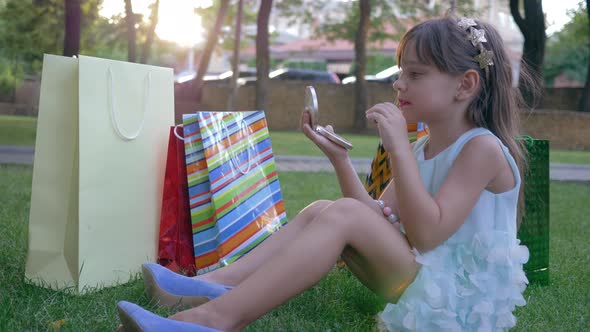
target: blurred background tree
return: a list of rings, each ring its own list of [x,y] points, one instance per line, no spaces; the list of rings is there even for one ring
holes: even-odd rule
[[[399,40],[408,27],[426,18],[443,15],[452,9],[457,15],[471,16],[476,13],[472,0],[446,0],[438,2],[431,8],[427,2],[411,0],[363,0],[338,3],[336,13],[344,13],[344,15],[325,16],[325,23],[318,25],[315,15],[326,4],[320,1],[311,3],[305,0],[277,0],[276,7],[282,16],[289,17],[293,24],[301,23],[313,26],[316,38],[325,38],[330,41],[337,40],[346,40],[355,43],[355,60],[351,69],[356,77],[355,86],[355,111],[354,128],[360,130],[366,127],[365,111],[368,107],[366,98],[367,90],[365,75],[369,73],[375,73],[386,68],[376,69],[376,65],[382,63],[383,58],[378,56],[372,57],[367,56],[367,51],[373,45],[381,43],[387,40]],[[395,63],[395,54],[391,54],[391,66]]]
[[[530,70],[530,74],[538,87],[543,87],[543,68],[546,42],[545,23],[545,17],[543,12],[541,0],[510,0],[510,9],[514,20],[524,37],[523,54],[521,64]],[[520,75],[521,79],[519,86],[525,100],[530,107],[534,108],[541,101],[535,99],[536,95],[531,89],[535,89],[523,81],[524,76]]]
[[[590,112],[590,66],[587,66],[586,71],[586,75],[585,84],[582,96],[578,106],[578,111],[585,112]],[[586,31],[590,30],[590,0],[585,0],[586,10],[586,16],[587,22],[586,27],[587,27]],[[587,35],[581,40],[585,41],[587,51],[590,51],[590,44],[589,35]],[[590,56],[585,60],[587,65],[590,60]]]
[[[99,14],[103,0],[0,0],[0,94],[14,94],[15,87],[19,86],[26,75],[39,75],[44,53],[69,55],[82,54],[118,60],[128,60],[128,43],[126,22],[124,12],[108,18]],[[152,2],[152,14],[150,20],[144,20],[141,14],[133,13],[135,32],[135,47],[141,50],[141,54],[136,54],[135,59],[145,63],[173,67],[183,55],[184,51],[172,42],[159,39],[154,34],[157,17],[154,11],[159,4],[159,0]],[[72,9],[71,16],[66,20],[66,9]],[[79,18],[74,17],[79,7]],[[66,38],[66,31],[72,34]],[[77,52],[76,41],[79,42]],[[70,30],[66,30],[71,23]]]
[[[588,17],[586,7],[583,3],[580,3],[577,9],[568,11],[568,15],[571,20],[559,31],[548,38],[545,59],[544,78],[546,85],[552,86],[556,77],[563,74],[570,80],[581,82],[585,81],[590,55],[588,50],[590,34]]]

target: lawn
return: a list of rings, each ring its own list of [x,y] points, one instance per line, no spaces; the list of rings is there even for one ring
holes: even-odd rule
[[[102,290],[83,296],[75,296],[36,287],[23,282],[27,242],[27,225],[30,194],[31,168],[27,166],[0,166],[0,232],[0,331],[51,330],[48,324],[55,322],[64,323],[60,331],[113,331],[118,323],[115,305],[118,300],[130,300],[152,310],[157,309],[148,303],[143,293],[143,285],[139,276],[127,284]],[[525,293],[528,305],[517,310],[518,323],[516,331],[579,331],[588,330],[590,326],[590,275],[587,271],[590,264],[590,249],[587,240],[590,236],[590,206],[586,201],[590,194],[590,185],[551,182],[551,252],[550,271],[551,285],[542,287],[537,285],[530,285]],[[375,327],[373,316],[383,308],[384,302],[365,288],[347,271],[335,269],[320,283],[262,318],[250,326],[246,331],[370,331]],[[335,176],[330,173],[282,173],[280,177],[289,218],[293,217],[301,208],[318,198],[336,199],[339,193]],[[157,313],[166,314],[170,312],[159,309]]]
[[[0,115],[0,145],[34,146],[35,142],[36,128],[36,118],[32,117],[21,117]],[[300,132],[292,131],[274,131],[270,133],[275,155],[292,155],[315,156],[323,156],[322,152]],[[343,133],[342,136],[354,144],[354,148],[350,152],[350,156],[354,158],[373,158],[379,141],[378,136],[372,135],[362,135]],[[550,153],[550,162],[573,164],[583,164],[590,165],[590,151],[564,151],[552,150]]]
[[[34,146],[35,142],[36,132],[37,118],[33,117],[15,116],[0,115],[0,145]]]

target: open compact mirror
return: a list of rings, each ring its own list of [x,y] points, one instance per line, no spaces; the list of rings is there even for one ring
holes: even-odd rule
[[[313,86],[307,86],[305,92],[305,107],[304,111],[308,111],[310,115],[310,124],[313,130],[327,138],[331,141],[348,150],[352,149],[352,144],[340,136],[336,134],[329,131],[322,126],[318,125],[319,112],[318,105],[317,95],[315,90]]]

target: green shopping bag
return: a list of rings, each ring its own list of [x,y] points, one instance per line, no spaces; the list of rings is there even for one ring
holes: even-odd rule
[[[534,139],[528,136],[522,136],[528,153],[527,160],[527,167],[524,177],[524,188],[525,210],[521,224],[518,233],[518,237],[523,245],[528,247],[530,254],[529,261],[523,266],[530,283],[538,283],[544,285],[549,284],[549,183],[550,179],[549,174],[549,141],[541,139]]]

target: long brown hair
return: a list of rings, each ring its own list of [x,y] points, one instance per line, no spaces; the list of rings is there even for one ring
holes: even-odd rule
[[[517,140],[520,134],[520,110],[525,104],[520,91],[512,86],[512,69],[501,37],[494,27],[486,23],[475,20],[477,24],[474,28],[485,30],[485,37],[487,41],[483,43],[485,49],[493,51],[493,65],[482,69],[474,58],[481,52],[467,39],[468,32],[458,26],[458,19],[450,16],[426,21],[415,26],[402,37],[397,52],[397,61],[401,64],[401,58],[410,41],[415,45],[418,61],[436,66],[440,71],[453,75],[460,75],[471,69],[476,70],[480,76],[480,89],[479,94],[471,103],[468,108],[467,115],[476,126],[488,129],[506,145],[518,166],[522,180],[519,201],[519,215],[524,211],[523,195],[524,171],[526,167],[526,150],[521,140]],[[534,82],[523,67],[521,74],[525,82],[534,86]]]

